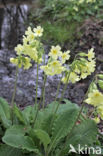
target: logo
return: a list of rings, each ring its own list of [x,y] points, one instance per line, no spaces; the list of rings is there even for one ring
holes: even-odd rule
[[[75,148],[72,144],[70,144],[70,148],[69,153],[73,153],[82,154],[86,155],[84,154],[93,154],[100,155],[101,153],[101,148],[97,146],[95,147],[88,147],[86,144],[83,148],[79,143],[76,149]]]

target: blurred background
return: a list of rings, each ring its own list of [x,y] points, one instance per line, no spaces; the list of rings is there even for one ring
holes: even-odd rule
[[[59,44],[63,50],[71,49],[71,57],[70,61],[72,61],[74,57],[77,53],[82,51],[87,52],[92,46],[95,50],[97,62],[96,72],[103,72],[103,0],[52,0],[0,0],[0,96],[4,97],[10,103],[14,85],[15,75],[15,66],[10,63],[10,57],[15,57],[14,47],[19,43],[22,43],[22,37],[25,31],[28,26],[35,27],[40,24],[44,29],[44,35],[42,41],[47,54],[51,45],[55,45]],[[33,63],[33,67],[27,71],[20,69],[19,74],[17,92],[16,96],[15,101],[20,107],[24,107],[26,105],[33,104],[35,99],[35,85],[36,69],[36,65]],[[90,82],[91,82],[93,75],[85,80],[77,83],[76,85],[70,84],[68,85],[68,89],[66,92],[65,97],[74,102],[81,104],[81,102]],[[59,77],[55,76],[56,77],[49,77],[46,86],[46,93],[47,95],[46,104],[52,101],[55,97],[56,90],[58,81],[59,81]],[[38,96],[38,100],[40,99],[41,91],[43,83],[43,75],[41,70],[39,70],[39,81]],[[61,92],[63,86],[61,86]]]

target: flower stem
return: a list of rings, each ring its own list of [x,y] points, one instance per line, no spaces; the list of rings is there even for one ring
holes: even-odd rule
[[[67,78],[67,80],[64,87],[62,94],[57,106],[52,119],[50,124],[52,125],[54,121],[55,117],[56,114],[60,105],[60,103],[62,100],[68,85],[69,75],[70,77],[70,73],[69,71]],[[49,154],[52,148],[53,144],[52,142],[51,145],[50,145],[48,150],[47,153],[48,154]],[[58,86],[58,88],[59,88],[59,87]]]
[[[69,71],[67,78],[67,80],[65,84],[64,88],[62,92],[61,98],[60,98],[56,109],[54,113],[54,117],[57,112],[61,102],[63,98],[68,85],[69,75],[70,77],[70,73]]]
[[[44,110],[45,104],[45,87],[47,79],[47,77],[48,76],[44,75],[44,80],[43,93],[43,103],[42,107]]]
[[[13,123],[13,117],[14,105],[14,101],[16,93],[17,84],[18,76],[18,66],[16,66],[16,76],[14,85],[14,89],[11,102],[11,115],[12,125]]]
[[[42,108],[44,109],[45,105],[45,87],[47,79],[47,77],[44,72],[44,83],[43,90],[42,94],[43,100]],[[45,59],[45,53],[44,55],[44,66],[46,63],[46,59],[45,61],[46,57]]]
[[[61,81],[59,81],[56,94],[55,101],[57,100],[59,93],[61,82],[62,76],[60,80]]]
[[[37,108],[37,98],[38,86],[38,71],[39,63],[37,63],[37,73],[36,86],[36,92],[35,101],[35,105],[36,107],[34,108]]]

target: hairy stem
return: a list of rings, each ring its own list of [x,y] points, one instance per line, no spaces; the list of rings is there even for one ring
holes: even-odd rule
[[[50,124],[52,125],[54,121],[55,117],[56,114],[60,105],[60,103],[62,100],[68,85],[69,75],[70,77],[70,71],[67,77],[67,80],[65,85],[60,99],[57,106],[52,119]],[[50,152],[52,148],[53,144],[53,141],[49,147],[48,151],[47,152],[47,156],[48,156],[48,155]]]
[[[38,71],[39,63],[37,63],[37,72],[36,85],[36,92],[35,101],[35,105],[37,109],[37,98],[38,86]]]
[[[37,63],[37,72],[36,85],[36,91],[35,104],[36,113],[33,121],[32,128],[34,125],[39,111],[40,103],[38,105],[37,101],[37,97],[38,87],[38,73],[39,69],[38,71],[39,65],[39,63]]]
[[[47,79],[47,77],[48,76],[44,75],[44,80],[43,93],[43,103],[42,107],[44,110],[45,104],[45,87]]]
[[[47,77],[44,72],[44,83],[43,90],[42,94],[43,100],[42,108],[44,109],[45,105],[45,87],[47,79]],[[46,62],[45,61],[45,53],[44,56],[44,66]]]
[[[64,89],[63,89],[61,97],[59,101],[56,109],[54,113],[54,117],[57,112],[61,102],[63,98],[68,85],[69,75],[70,77],[70,72],[69,72],[66,83],[65,84]]]
[[[18,76],[18,65],[16,68],[16,76],[14,85],[14,89],[11,102],[11,113],[12,125],[13,123],[13,117],[14,105],[14,101],[16,93],[17,84]]]
[[[56,95],[55,100],[56,101],[58,97],[60,88],[61,82],[61,78],[59,82],[60,83],[58,83]]]

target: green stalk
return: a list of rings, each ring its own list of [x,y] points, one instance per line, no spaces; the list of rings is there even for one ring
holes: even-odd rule
[[[63,98],[68,85],[68,83],[69,77],[71,72],[69,72],[66,83],[65,84],[61,97],[59,101],[56,109],[54,113],[54,117],[57,112],[61,102]]]
[[[38,114],[40,108],[41,100],[37,106],[37,108],[35,116],[32,127],[34,127]],[[45,98],[44,91],[44,89],[42,92],[42,95],[44,95]],[[45,82],[46,84],[46,80],[45,78]],[[41,97],[42,100],[42,96]],[[47,76],[46,77],[47,79]],[[45,100],[44,101],[45,103]]]
[[[35,106],[36,112],[32,126],[33,127],[35,123],[39,110],[40,102],[38,105],[37,102],[37,98],[38,86],[38,73],[39,69],[38,71],[39,65],[38,61],[37,64],[37,72],[36,85],[36,91],[35,102]]]
[[[47,77],[48,76],[44,75],[44,80],[43,93],[43,103],[42,107],[44,110],[45,104],[45,87],[47,79]]]
[[[62,81],[63,73],[58,84],[57,89],[56,96],[54,101],[58,101],[57,100],[58,97],[61,84],[61,79]],[[53,109],[53,111],[54,111],[54,110]]]
[[[59,93],[61,82],[62,76],[58,84],[57,89],[55,100],[56,102],[59,94]]]
[[[42,107],[44,110],[45,104],[45,87],[47,79],[47,77],[44,72],[44,83],[42,96],[43,98],[43,102]],[[45,61],[45,53],[44,56],[44,66],[46,62]]]
[[[37,117],[39,111],[40,103],[36,106],[38,106],[36,110],[36,112],[35,117],[33,122],[32,127],[34,127]]]
[[[37,106],[37,98],[38,86],[38,73],[39,63],[37,63],[37,73],[36,86],[36,91],[35,104],[35,109]]]
[[[13,117],[14,105],[14,101],[16,93],[17,84],[18,76],[18,66],[16,66],[16,76],[14,85],[14,89],[11,102],[11,115],[12,125],[13,123]]]
[[[55,116],[57,112],[60,105],[60,103],[62,100],[68,85],[69,75],[70,77],[70,72],[69,72],[66,83],[63,90],[62,94],[57,106],[56,110],[55,110],[53,118],[50,124],[52,125],[53,121],[54,123]],[[47,152],[47,156],[48,156],[48,155],[50,152],[52,148],[53,144],[53,141],[49,148]],[[59,87],[58,86],[58,88],[59,88]]]
[[[44,77],[43,81],[43,85],[41,94],[39,104],[40,105],[42,101],[42,97],[43,99],[42,109],[43,107],[44,109],[45,97],[45,86],[47,79],[47,77],[44,72],[43,79]],[[44,63],[43,63],[45,66],[45,53],[44,56]]]

